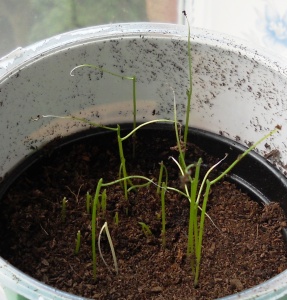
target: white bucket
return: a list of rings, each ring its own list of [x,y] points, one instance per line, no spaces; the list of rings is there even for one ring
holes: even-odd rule
[[[70,70],[80,64],[94,64],[115,73],[137,77],[137,98],[138,122],[159,118],[173,118],[173,89],[179,106],[178,113],[183,120],[188,82],[187,29],[183,26],[163,24],[136,23],[134,24],[116,24],[87,28],[63,34],[16,51],[0,61],[0,177],[3,177],[38,148],[60,135],[64,136],[85,129],[85,125],[70,120],[42,118],[38,121],[32,121],[39,115],[80,115],[104,124],[128,123],[132,121],[132,109],[130,104],[132,100],[131,83],[91,69],[78,69],[70,77]],[[278,124],[283,126],[280,135],[273,136],[269,142],[271,149],[279,149],[279,157],[275,165],[285,174],[287,159],[285,115],[287,110],[286,93],[287,89],[286,62],[264,54],[247,45],[216,33],[193,28],[192,35],[193,81],[193,98],[192,111],[189,125],[225,135],[231,139],[238,140],[243,144],[256,141]],[[27,276],[0,258],[0,296],[9,299],[82,299],[49,287]],[[287,272],[285,271],[267,282],[241,293],[230,296],[224,299],[278,299],[287,293]],[[261,155],[265,155],[266,150],[262,144],[258,150]]]

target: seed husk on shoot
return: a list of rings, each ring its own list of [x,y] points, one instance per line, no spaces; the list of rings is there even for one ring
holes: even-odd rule
[[[101,229],[99,233],[98,244],[98,248],[100,256],[105,265],[110,272],[111,272],[111,270],[105,260],[102,254],[101,247],[101,240],[104,229],[107,236],[113,259],[115,271],[116,271],[116,274],[118,274],[118,265],[116,256],[115,251],[110,233],[109,231],[107,222],[105,222]]]
[[[68,202],[65,196],[62,200],[61,216],[62,222],[65,222],[66,221],[66,217],[67,203]]]

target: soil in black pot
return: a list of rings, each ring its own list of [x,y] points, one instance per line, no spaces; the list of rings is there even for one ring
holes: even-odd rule
[[[267,206],[257,202],[230,181],[225,180],[213,187],[209,199],[207,212],[214,224],[206,217],[199,287],[194,288],[190,262],[186,255],[189,208],[188,200],[174,192],[166,192],[166,219],[167,223],[166,248],[162,247],[160,212],[162,207],[154,184],[130,193],[127,202],[120,185],[115,185],[107,189],[107,209],[105,215],[101,212],[97,219],[98,231],[106,220],[114,245],[119,267],[119,275],[108,270],[98,255],[97,260],[97,279],[93,278],[91,246],[91,216],[86,209],[86,193],[94,194],[97,182],[102,176],[105,183],[118,178],[119,160],[115,133],[93,136],[52,151],[49,147],[42,153],[42,158],[19,177],[2,199],[0,205],[1,216],[0,225],[0,253],[2,257],[24,272],[45,283],[64,291],[85,297],[95,299],[213,299],[241,291],[265,281],[286,269],[287,265],[286,250],[281,231],[287,225],[285,216],[279,205],[274,202]],[[172,147],[176,145],[174,133],[166,130],[161,132],[144,130],[137,133],[136,144],[136,159],[132,157],[131,139],[124,143],[127,165],[129,174],[144,175],[156,181],[159,173],[159,164],[162,160],[168,169],[170,186],[179,188],[183,183],[177,167],[169,156],[177,158],[178,152]],[[201,150],[196,145],[189,144],[185,157],[189,163],[196,162],[200,156],[203,160],[202,174],[220,158],[212,157]],[[101,241],[103,255],[108,265],[113,269],[113,263],[107,238],[104,234]],[[79,229],[82,236],[79,254],[75,255],[75,238]],[[152,235],[145,234],[139,222],[143,222],[149,226]],[[65,196],[67,200],[65,219],[63,218],[62,201]],[[224,166],[220,166],[216,172],[221,172]],[[119,219],[117,224],[114,219],[117,214]]]

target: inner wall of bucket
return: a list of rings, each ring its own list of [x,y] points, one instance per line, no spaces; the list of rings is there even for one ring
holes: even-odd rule
[[[104,37],[83,43],[68,44],[43,55],[40,50],[14,73],[3,76],[0,86],[1,90],[0,125],[6,131],[1,133],[0,176],[2,177],[26,156],[49,141],[60,135],[65,136],[85,129],[88,125],[67,119],[44,118],[34,121],[41,115],[75,116],[84,117],[101,124],[130,122],[133,115],[132,108],[132,82],[91,68],[81,68],[74,70],[72,77],[70,73],[75,66],[82,64],[92,64],[125,76],[136,76],[137,82],[136,92],[137,96],[137,121],[142,122],[159,118],[174,119],[174,99],[177,106],[178,119],[185,121],[186,99],[186,91],[189,87],[189,79],[186,31],[182,30],[178,35],[173,37],[161,34],[135,34],[127,36],[114,37],[110,40]],[[214,40],[212,44],[207,44],[204,35],[200,32],[192,37],[193,91],[190,126],[204,129],[223,134],[244,144],[257,141],[265,133],[284,121],[286,77],[276,71],[259,60],[252,59],[244,53],[244,49],[235,49],[225,43],[220,49]],[[276,164],[283,172],[287,156],[285,146],[282,142],[286,130],[283,125],[282,133],[271,138],[268,150],[277,149],[280,155]],[[264,155],[267,151],[263,144],[258,149]]]

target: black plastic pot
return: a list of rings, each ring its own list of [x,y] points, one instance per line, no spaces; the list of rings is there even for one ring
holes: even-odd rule
[[[226,178],[234,183],[241,189],[252,196],[255,200],[267,205],[271,201],[278,201],[287,214],[287,207],[285,201],[287,190],[287,179],[265,159],[260,156],[253,151],[243,159],[239,163]],[[115,138],[115,133],[113,132],[96,128],[92,129],[66,137],[58,139],[49,143],[44,147],[29,157],[21,164],[17,167],[4,179],[0,185],[0,199],[4,195],[9,188],[14,182],[23,172],[41,161],[42,158],[47,159],[54,151],[62,148],[69,147],[76,142],[88,142],[97,139],[103,139]],[[189,141],[195,144],[211,155],[217,157],[222,158],[227,152],[228,156],[223,164],[227,165],[231,164],[246,148],[240,144],[225,137],[202,130],[192,128],[189,133]],[[163,135],[168,138],[175,141],[174,127],[163,125],[154,125],[144,129],[150,136],[152,141],[153,137],[158,137]],[[122,130],[131,129],[131,125],[121,125]],[[285,228],[282,233],[285,240],[287,236],[287,231]],[[160,130],[165,132],[162,134]]]

